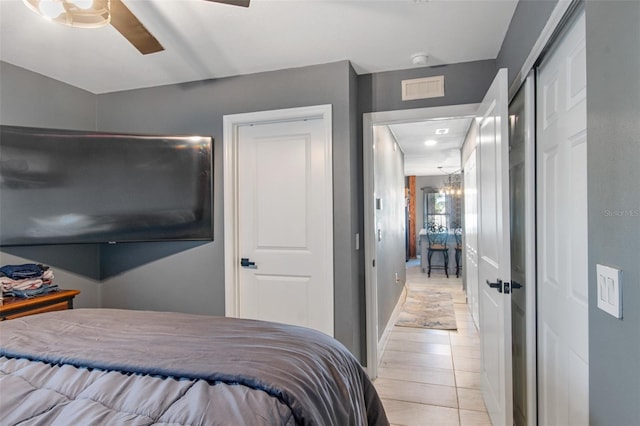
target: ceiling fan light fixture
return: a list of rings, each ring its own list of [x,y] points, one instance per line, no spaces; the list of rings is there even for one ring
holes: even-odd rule
[[[81,9],[87,9],[93,6],[93,0],[71,0],[71,2]]]
[[[22,0],[31,10],[48,19],[68,26],[82,28],[96,28],[104,26],[110,23],[111,18],[109,4],[109,0]]]
[[[39,5],[40,12],[44,17],[49,19],[53,19],[57,18],[60,14],[64,13],[64,8],[61,2],[56,1],[52,0],[42,0]]]

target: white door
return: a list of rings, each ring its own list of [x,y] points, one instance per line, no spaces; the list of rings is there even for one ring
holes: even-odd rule
[[[466,286],[468,303],[475,323],[479,328],[478,278],[477,248],[478,244],[477,225],[478,204],[477,193],[477,163],[476,158],[478,149],[474,149],[467,160],[464,165],[464,169],[465,225],[464,230],[465,254]]]
[[[299,120],[238,125],[236,130],[237,178],[237,242],[234,267],[237,272],[237,294],[237,310],[233,316],[279,322],[309,327],[334,336],[333,235],[332,176],[330,140],[327,136],[327,127],[323,118],[306,118]]]
[[[538,220],[538,359],[539,425],[589,425],[588,324],[587,168],[585,21],[583,12],[557,43],[555,48],[539,69],[537,90],[538,108],[537,154]]]
[[[481,380],[483,397],[493,426],[513,425],[512,390],[511,340],[511,304],[508,284],[510,279],[510,261],[508,132],[507,113],[508,109],[507,70],[501,68],[485,97],[477,113],[478,127],[478,148],[479,152],[478,175],[479,202],[478,229],[479,300],[481,332]]]

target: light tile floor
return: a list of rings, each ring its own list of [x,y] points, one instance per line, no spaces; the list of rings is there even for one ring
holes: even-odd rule
[[[415,426],[437,425],[442,426],[468,426],[491,425],[480,391],[480,356],[479,337],[466,303],[461,280],[452,275],[447,279],[442,272],[432,272],[431,279],[424,275],[416,262],[409,262],[407,270],[407,285],[451,292],[453,298],[458,330],[454,331],[401,327],[394,326],[382,356],[375,383],[392,425]]]

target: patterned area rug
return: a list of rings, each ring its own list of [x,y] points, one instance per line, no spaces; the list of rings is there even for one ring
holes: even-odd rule
[[[457,327],[452,295],[448,292],[407,288],[407,296],[397,321],[395,325],[406,327],[451,330],[456,330]]]

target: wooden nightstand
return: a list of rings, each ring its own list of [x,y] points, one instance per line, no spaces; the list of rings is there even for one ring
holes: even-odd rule
[[[40,313],[70,309],[73,308],[73,298],[81,292],[77,290],[61,290],[59,291],[31,298],[4,297],[3,303],[0,307],[0,321],[2,321]]]

